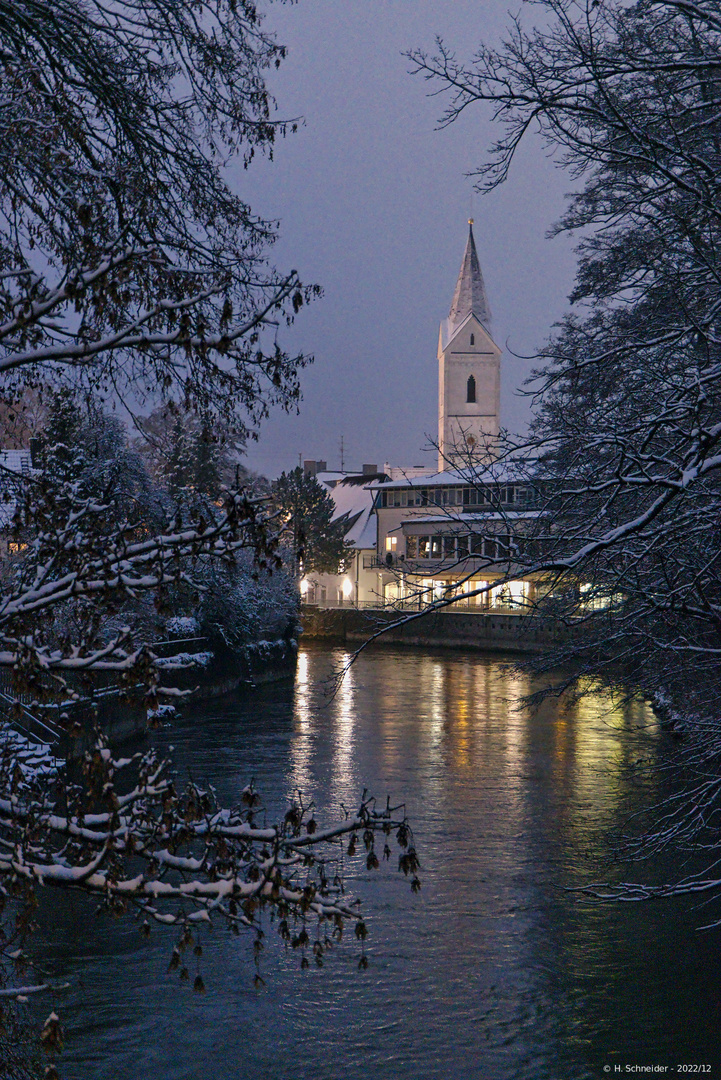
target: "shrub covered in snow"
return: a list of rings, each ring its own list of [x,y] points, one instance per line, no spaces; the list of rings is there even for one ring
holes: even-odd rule
[[[234,565],[206,561],[198,570],[197,576],[203,588],[199,598],[197,618],[202,634],[234,651],[263,639],[293,638],[296,634],[298,611],[298,594],[293,577],[285,570],[259,570],[254,566],[251,552],[242,552]]]
[[[167,619],[165,623],[166,632],[171,636],[179,638],[199,636],[200,630],[200,626],[196,618],[191,616],[174,616]]]

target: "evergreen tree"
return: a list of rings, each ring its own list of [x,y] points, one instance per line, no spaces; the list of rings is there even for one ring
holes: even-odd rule
[[[155,410],[139,424],[144,438],[137,448],[146,458],[155,477],[175,497],[184,492],[202,495],[215,501],[220,497],[223,488],[233,486],[238,479],[244,483],[248,478],[248,473],[240,464],[239,458],[245,442],[219,421],[185,412],[174,406],[166,405]]]
[[[81,433],[82,415],[78,393],[71,388],[61,387],[51,392],[43,434],[43,463],[47,471],[59,481],[71,479],[79,470],[82,457],[82,444]]]
[[[292,548],[298,569],[303,573],[336,573],[343,569],[350,550],[345,538],[346,523],[341,520],[334,521],[335,504],[327,489],[313,476],[305,475],[301,466],[287,473],[283,473],[272,485],[273,498],[280,511],[283,520],[286,540]]]

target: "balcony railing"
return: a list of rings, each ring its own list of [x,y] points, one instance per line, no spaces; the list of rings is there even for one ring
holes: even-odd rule
[[[389,567],[385,559],[376,555],[367,555],[363,557],[363,569],[388,569]],[[394,555],[394,565],[396,560]]]
[[[469,568],[476,567],[478,571],[494,567],[508,569],[508,558],[505,551],[495,557],[478,552],[460,556],[443,555],[431,557],[415,557],[399,556],[392,553],[392,562],[388,562],[385,556],[371,555],[363,556],[363,569],[403,571],[416,575],[431,572],[436,572],[462,566],[464,574]]]

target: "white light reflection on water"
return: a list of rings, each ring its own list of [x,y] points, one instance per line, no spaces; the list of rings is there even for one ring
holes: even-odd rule
[[[294,736],[289,745],[289,795],[293,798],[298,792],[307,793],[312,790],[313,782],[313,711],[311,675],[309,669],[309,658],[307,652],[299,651],[296,671],[293,718],[294,728]]]
[[[337,805],[350,800],[354,802],[360,793],[356,767],[355,742],[355,727],[357,716],[355,704],[356,684],[356,668],[352,666],[348,667],[352,657],[348,652],[339,657],[339,667],[345,670],[345,674],[329,707],[332,712],[332,759],[330,763],[330,787],[331,805]]]
[[[317,805],[323,804],[336,814],[340,805],[355,804],[363,791],[357,772],[355,727],[357,720],[355,667],[348,666],[351,656],[346,652],[334,652],[332,669],[319,672],[312,655],[301,650],[298,657],[293,708],[293,735],[289,745],[288,785],[290,794],[302,793],[305,801],[315,800]],[[332,675],[349,667],[342,678],[337,680]]]

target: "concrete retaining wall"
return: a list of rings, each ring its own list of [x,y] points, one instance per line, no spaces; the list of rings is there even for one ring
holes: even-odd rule
[[[547,624],[526,615],[496,614],[478,614],[444,611],[431,613],[389,629],[378,639],[378,643],[458,648],[486,651],[533,653],[543,651],[568,639],[568,631],[557,625]],[[380,610],[326,609],[307,608],[301,613],[304,639],[324,639],[353,643],[363,642],[380,629],[399,621],[399,613]]]
[[[63,713],[49,721],[57,736],[56,740],[34,719],[31,711],[24,712],[17,720],[16,728],[32,741],[51,742],[57,755],[73,760],[94,744],[94,728],[98,724],[112,746],[147,734],[148,724],[142,690],[135,697],[133,693],[101,692],[112,686],[110,677],[98,679],[100,693],[93,695],[91,686],[83,685],[84,698],[75,703],[69,703]],[[297,646],[295,641],[276,640],[248,647],[240,653],[217,650],[208,666],[162,670],[161,684],[190,692],[188,700],[207,699],[242,689],[293,678],[297,661]]]

